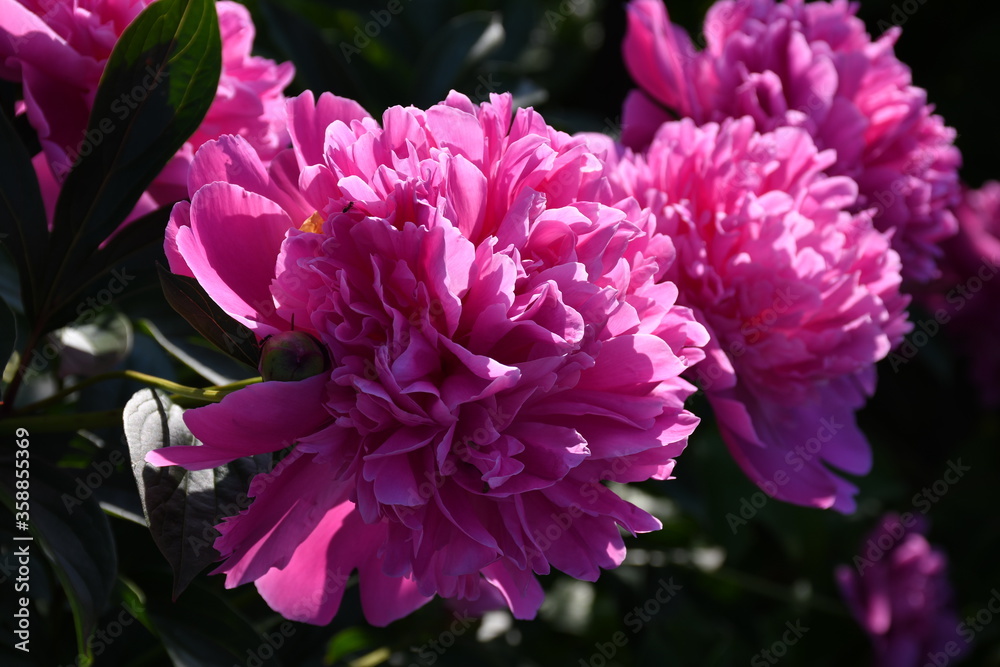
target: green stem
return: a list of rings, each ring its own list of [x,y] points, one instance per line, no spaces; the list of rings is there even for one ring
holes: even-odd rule
[[[156,377],[130,370],[124,370],[95,375],[71,387],[65,389],[45,399],[23,407],[12,414],[16,416],[38,411],[60,403],[66,398],[90,386],[106,381],[116,379],[128,379],[168,391],[175,395],[203,402],[219,402],[230,393],[243,387],[262,381],[259,377],[241,381],[222,386],[205,388],[195,388],[189,387]]]

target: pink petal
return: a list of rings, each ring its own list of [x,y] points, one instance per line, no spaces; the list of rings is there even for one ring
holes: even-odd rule
[[[241,457],[280,450],[292,444],[299,438],[318,430],[332,418],[323,408],[328,377],[319,375],[299,382],[285,382],[273,381],[250,385],[228,395],[219,403],[188,411],[184,415],[185,424],[203,444],[199,446],[161,448],[147,454],[147,461],[157,466],[181,465],[189,469],[202,469],[218,466]]]
[[[276,315],[270,287],[275,271],[275,263],[284,237],[293,224],[288,215],[273,201],[228,183],[216,182],[202,187],[192,199],[190,211],[190,227],[179,227],[175,237],[178,248],[197,280],[225,311],[262,336],[287,327]]]

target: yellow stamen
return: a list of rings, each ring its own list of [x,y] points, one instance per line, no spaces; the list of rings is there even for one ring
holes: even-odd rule
[[[316,211],[307,219],[306,219],[299,229],[302,231],[312,233],[322,233],[323,216],[317,211]]]

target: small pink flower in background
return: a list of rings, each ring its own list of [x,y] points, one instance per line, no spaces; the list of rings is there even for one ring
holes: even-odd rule
[[[270,606],[289,618],[323,624],[335,615],[348,573],[358,569],[361,602],[369,622],[382,625],[409,613],[435,595],[472,603],[499,592],[517,618],[533,617],[543,597],[535,576],[555,568],[586,581],[621,563],[625,552],[618,526],[633,533],[659,529],[656,518],[621,499],[601,482],[667,479],[698,420],[682,406],[694,388],[679,375],[703,357],[707,334],[688,309],[677,306],[675,285],[657,280],[670,262],[669,240],[651,237],[653,220],[632,201],[614,209],[592,200],[604,188],[603,166],[582,141],[552,130],[532,109],[513,112],[509,94],[478,106],[456,93],[427,110],[393,107],[384,113],[381,125],[350,100],[306,93],[288,104],[293,147],[265,166],[245,140],[229,136],[205,144],[195,158],[190,177],[191,201],[175,206],[165,245],[172,271],[195,277],[221,307],[262,336],[295,337],[267,367],[300,381],[267,381],[230,394],[221,403],[186,412],[186,423],[204,445],[157,450],[148,457],[153,464],[204,468],[253,454],[293,448],[272,473],[254,478],[250,510],[224,521],[217,543],[229,587],[253,581]],[[330,366],[316,376],[295,375],[316,361],[301,337],[308,333],[324,348]]]
[[[954,607],[952,590],[947,578],[947,558],[942,551],[931,546],[925,538],[926,527],[922,517],[890,513],[883,518],[871,533],[851,566],[844,565],[836,569],[836,576],[842,595],[855,618],[872,640],[874,653],[873,665],[880,667],[921,667],[930,661],[932,655],[943,654],[953,659],[965,653],[970,643],[958,630],[960,622]]]
[[[959,343],[960,349],[970,362],[970,370],[985,404],[992,407],[1000,406],[1000,276],[1000,182],[990,181],[978,189],[965,189],[961,203],[955,210],[959,223],[959,234],[943,243],[942,277],[921,294],[922,300],[945,331]]]
[[[868,217],[849,213],[857,197],[857,186],[849,177],[824,175],[836,157],[832,151],[819,151],[805,130],[785,127],[761,135],[750,117],[699,126],[689,119],[663,124],[646,150],[639,154],[612,144],[608,138],[591,137],[594,148],[604,145],[616,197],[633,196],[657,218],[657,231],[671,239],[677,256],[664,276],[679,287],[679,302],[692,308],[711,335],[707,359],[688,375],[707,393],[728,448],[749,477],[771,496],[799,504],[853,511],[856,488],[835,471],[866,475],[872,462],[869,446],[853,416],[875,389],[875,365],[908,331],[904,310],[908,299],[900,293],[900,262],[886,235],[874,229]]]
[[[857,5],[841,0],[805,3],[800,0],[724,0],[713,4],[704,21],[705,50],[697,51],[684,29],[671,24],[662,0],[632,0],[628,7],[629,25],[623,47],[626,64],[640,88],[629,95],[624,107],[623,142],[636,150],[647,146],[660,123],[673,118],[667,110],[702,123],[749,115],[760,132],[783,126],[805,127],[820,149],[836,149],[836,159],[828,168],[831,174],[849,176],[860,185],[855,210],[874,209],[876,228],[893,232],[893,246],[901,255],[904,277],[923,283],[935,277],[940,242],[954,233],[957,225],[950,209],[958,202],[960,154],[953,144],[955,135],[927,103],[925,90],[913,86],[909,68],[897,59],[892,48],[902,32],[895,26],[873,42],[856,15]]]
[[[0,0],[0,78],[22,82],[25,97],[19,106],[37,132],[44,151],[33,159],[50,217],[62,182],[79,156],[97,147],[101,138],[84,136],[101,74],[115,44],[130,22],[148,5],[151,0]],[[223,46],[223,68],[216,98],[201,126],[155,180],[137,207],[134,215],[185,197],[188,170],[196,148],[206,141],[227,134],[241,134],[267,161],[288,144],[283,91],[294,75],[294,66],[250,55],[255,31],[247,8],[235,2],[217,2]],[[123,99],[110,123],[124,122],[137,101]]]

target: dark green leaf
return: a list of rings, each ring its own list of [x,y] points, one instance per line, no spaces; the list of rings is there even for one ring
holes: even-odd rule
[[[206,345],[184,340],[183,336],[169,336],[150,320],[143,319],[138,322],[138,329],[152,338],[173,357],[214,385],[219,386],[229,384],[252,377],[257,374],[248,371],[245,365],[237,362],[229,357]],[[182,323],[178,322],[180,326],[187,327]]]
[[[80,412],[100,412],[116,409],[118,414],[117,425],[121,424],[121,409],[134,394],[146,385],[134,380],[122,378],[107,380],[100,383],[96,389],[79,392],[74,408]],[[151,340],[143,336],[135,336],[131,353],[118,367],[171,381],[177,381],[175,369],[168,355]],[[134,485],[129,479],[128,488],[131,493],[135,493]],[[141,517],[141,506],[137,512]],[[135,507],[139,505],[137,496]]]
[[[126,489],[106,484],[94,491],[102,509],[108,515],[146,527],[146,522],[142,513],[141,504],[132,486]]]
[[[61,298],[62,305],[50,312],[45,329],[50,330],[72,323],[85,323],[93,320],[95,316],[105,308],[112,305],[121,310],[131,312],[136,306],[152,298],[161,299],[162,292],[155,264],[163,259],[162,248],[148,247],[136,256],[114,266],[102,275],[96,275],[85,285],[73,289],[71,299]]]
[[[45,271],[44,260],[47,241],[47,221],[35,172],[29,155],[7,117],[0,113],[0,242],[8,248],[21,276],[22,300],[29,316],[33,316],[41,288],[39,283]]]
[[[446,97],[450,89],[455,88],[462,75],[497,49],[501,47],[505,38],[504,28],[495,13],[483,11],[477,11],[460,15],[451,21],[428,43],[416,71],[421,74],[416,81],[417,88],[414,94],[419,106],[429,106]]]
[[[86,323],[74,323],[50,334],[60,345],[59,364],[59,374],[63,377],[74,375],[90,376],[109,371],[130,354],[133,344],[133,331],[131,322],[127,316],[111,308],[106,308],[98,313],[93,320]]]
[[[369,649],[376,645],[377,640],[367,628],[356,626],[343,630],[334,636],[328,643],[325,656],[326,664],[335,664],[339,661],[346,660],[349,655]]]
[[[15,312],[24,314],[24,307],[21,297],[20,278],[16,264],[8,251],[10,247],[0,244],[0,296]]]
[[[47,466],[38,458],[32,457],[30,471],[30,533],[34,541],[21,543],[29,545],[29,553],[39,548],[51,564],[65,591],[73,610],[79,653],[90,656],[87,640],[96,629],[98,619],[108,604],[117,577],[117,555],[109,524],[90,488],[61,470]],[[9,462],[1,468],[0,501],[14,512],[16,495],[13,465]]]
[[[36,130],[32,126],[27,113],[16,115],[13,119],[12,124],[28,154],[32,156],[37,155],[42,149]]]
[[[287,2],[275,2],[268,1],[259,3],[261,10],[266,18],[271,32],[280,46],[296,62],[296,76],[310,88],[317,90],[339,90],[346,94],[351,91],[348,78],[339,59],[329,57],[330,48],[318,31],[310,30],[310,22],[294,11]]]
[[[174,571],[173,595],[175,599],[208,564],[218,559],[219,555],[212,545],[217,534],[214,527],[226,516],[235,515],[249,505],[245,494],[250,480],[256,473],[269,471],[271,456],[265,455],[237,460],[228,465],[209,470],[187,471],[178,467],[159,468],[145,462],[145,456],[154,449],[171,446],[195,446],[199,443],[183,422],[183,409],[171,403],[165,392],[143,389],[135,394],[125,407],[123,415],[126,438],[145,516],[154,540]]]
[[[133,221],[113,236],[104,246],[94,253],[84,266],[81,272],[80,280],[92,280],[104,274],[110,268],[117,265],[134,254],[152,245],[162,245],[166,226],[169,221],[173,203],[156,209]]]
[[[295,626],[286,621],[269,631],[265,636],[255,631],[248,621],[221,598],[197,584],[188,590],[184,597],[171,604],[156,598],[150,599],[146,611],[174,665],[187,665],[192,667],[241,664],[262,667],[275,667],[280,664],[275,656],[278,650],[287,644],[295,631]],[[150,577],[143,580],[148,590],[152,590],[159,582]]]
[[[79,159],[65,180],[56,209],[52,242],[53,275],[50,286],[57,302],[65,301],[64,291],[74,289],[75,272],[91,254],[127,217],[147,187],[199,126],[214,99],[221,68],[221,45],[215,4],[209,0],[161,0],[148,6],[126,29],[113,50],[98,88],[85,139],[93,150]]]
[[[162,267],[158,266],[162,288],[167,301],[179,313],[200,333],[210,342],[234,358],[256,369],[259,364],[260,350],[253,332],[240,323],[234,320],[213,301],[195,279],[171,273]]]
[[[8,384],[13,378],[15,365],[20,358],[13,355],[20,350],[30,326],[24,315],[20,291],[20,282],[15,265],[6,248],[0,245],[0,398],[5,397]],[[10,376],[6,375],[7,364],[13,361]]]
[[[0,374],[5,366],[11,355],[17,348],[18,338],[18,332],[17,319],[14,313],[2,298],[0,298]]]

